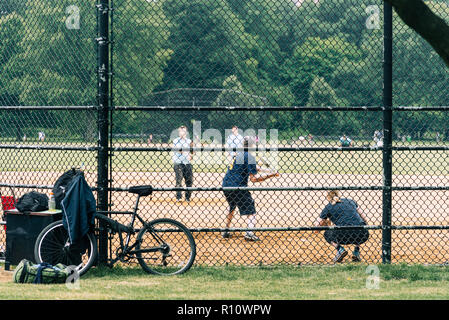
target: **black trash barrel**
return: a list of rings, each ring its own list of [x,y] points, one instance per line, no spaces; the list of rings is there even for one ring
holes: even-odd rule
[[[6,221],[6,241],[5,264],[5,270],[9,270],[10,265],[16,265],[23,259],[27,259],[31,261],[35,261],[34,256],[34,248],[36,239],[42,230],[48,225],[53,222],[61,219],[61,210],[51,211],[32,212],[25,214],[15,209],[11,210],[5,211]]]

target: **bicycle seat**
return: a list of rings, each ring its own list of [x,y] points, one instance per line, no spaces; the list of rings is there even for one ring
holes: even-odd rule
[[[147,196],[151,194],[152,194],[153,190],[152,186],[148,185],[143,185],[141,186],[134,186],[129,188],[128,190],[130,193],[137,194],[140,196]]]

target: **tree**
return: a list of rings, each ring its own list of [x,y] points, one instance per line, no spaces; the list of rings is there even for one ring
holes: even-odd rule
[[[430,7],[421,0],[383,0],[388,3],[391,4],[395,11],[402,20],[407,25],[427,41],[448,67],[449,67],[449,25],[440,17],[432,11]],[[419,118],[425,117],[427,125],[423,125],[423,121],[419,119],[419,125],[426,129],[429,124],[433,122],[434,126],[442,124],[446,139],[449,139],[449,128],[447,124],[449,121],[449,117],[446,112],[444,115],[431,113],[428,113],[427,116],[434,115],[435,117],[431,119],[424,114],[420,114]],[[403,124],[407,124],[410,117],[401,120]],[[445,86],[439,90],[447,91]],[[418,135],[423,135],[422,130]],[[423,103],[423,99],[419,102]],[[444,75],[447,77],[447,73]]]
[[[294,27],[292,20],[297,9],[292,0],[288,0],[227,0],[231,9],[241,20],[244,26],[246,32],[254,36],[256,40],[255,45],[251,54],[251,58],[257,62],[256,74],[258,78],[273,83],[279,84],[280,77],[279,76],[281,66],[286,56],[285,52],[290,50],[294,40],[292,31]],[[258,90],[265,91],[265,88],[259,88],[255,87],[250,89],[254,92]],[[256,83],[260,86],[262,83]]]
[[[314,135],[328,135],[340,132],[340,120],[335,112],[322,111],[324,112],[306,112],[304,116],[304,126],[306,130]],[[337,105],[337,97],[335,92],[322,76],[316,76],[312,83],[311,82],[307,106],[320,106],[325,107]]]
[[[434,49],[443,60],[448,67],[449,65],[449,26],[442,18],[437,15],[421,0],[383,0],[386,2],[392,5],[392,6],[401,19],[411,28],[424,38]]]
[[[174,0],[166,0],[164,4],[164,12],[171,22],[168,48],[173,51],[173,55],[164,71],[164,84],[158,89],[163,90],[177,88],[220,88],[224,80],[231,75],[236,75],[240,78],[245,73],[247,60],[251,58],[250,53],[255,43],[255,38],[245,32],[241,20],[230,10],[229,6],[225,0],[217,0],[213,1],[203,0],[180,1]]]
[[[343,59],[349,59],[352,61],[358,61],[361,57],[361,52],[356,46],[338,37],[330,37],[326,39],[312,37],[307,39],[304,43],[295,49],[291,58],[287,59],[283,67],[283,75],[285,80],[289,85],[295,97],[295,103],[298,105],[305,105],[309,96],[310,85],[316,76],[323,77],[327,82],[331,76]]]
[[[10,63],[11,59],[17,55],[21,50],[20,45],[19,45],[23,35],[24,26],[24,22],[21,16],[14,12],[9,14],[0,16],[0,39],[2,39],[2,44],[0,47],[0,74],[2,75],[0,78],[0,105],[18,105],[18,99],[19,91],[12,85],[11,80],[15,77],[16,71],[11,67]]]
[[[21,15],[16,14],[8,23],[0,25],[0,32],[8,32],[7,40],[12,44],[7,49],[10,55],[3,68],[10,71],[2,88],[9,88],[9,96],[17,97],[16,105],[95,105],[97,92],[96,53],[96,21],[94,4],[79,0],[28,0],[26,8]],[[116,66],[114,82],[116,105],[136,105],[162,81],[163,71],[171,52],[163,48],[168,37],[168,25],[159,2],[145,1],[138,6],[134,6],[127,1],[116,0],[115,9],[120,12],[115,21],[115,43],[113,55]],[[45,122],[41,125],[51,127],[59,123],[67,123],[72,131],[66,134],[85,136],[96,122],[95,114],[89,113],[89,117],[76,117],[68,113],[44,111],[41,115]],[[119,130],[124,123],[117,123],[114,129]],[[20,18],[23,23],[20,27]]]
[[[231,75],[224,80],[221,91],[218,95],[213,105],[216,106],[261,106],[266,105],[267,101],[265,97],[253,95],[245,92],[242,84],[235,75]],[[265,127],[265,119],[266,115],[262,113],[254,111],[222,111],[220,112],[212,112],[208,113],[209,122],[211,127],[218,129],[231,129],[234,124],[244,129],[249,128],[260,128]]]
[[[0,3],[0,10],[1,14],[7,14],[14,13],[14,12],[20,15],[23,13],[27,5],[27,0],[2,0]]]
[[[141,105],[147,95],[162,83],[165,68],[173,53],[171,49],[166,48],[169,35],[170,23],[163,11],[161,1],[139,1],[138,5],[135,1],[115,0],[114,5],[118,13],[114,15],[114,66],[115,74],[114,81],[115,105]]]
[[[95,65],[95,45],[92,40],[95,34],[94,23],[90,21],[95,17],[89,12],[89,7],[76,1],[36,0],[29,0],[22,19],[28,23],[22,30],[19,53],[10,60],[10,68],[16,70],[16,75],[12,83],[19,91],[20,103],[26,105],[92,105],[95,101],[95,74],[92,70],[92,65]],[[80,10],[76,13],[79,17],[81,25],[77,28],[69,28],[67,21],[71,14],[67,8],[74,6]]]

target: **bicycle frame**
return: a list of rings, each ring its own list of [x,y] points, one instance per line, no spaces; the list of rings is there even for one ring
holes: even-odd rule
[[[137,197],[133,211],[98,211],[95,217],[98,220],[105,222],[112,230],[107,233],[118,233],[120,241],[120,248],[116,250],[116,256],[113,260],[111,257],[109,264],[112,265],[119,261],[126,261],[125,258],[129,259],[134,257],[140,253],[147,253],[151,252],[164,251],[167,249],[164,245],[163,240],[149,228],[150,234],[162,244],[158,247],[154,247],[145,249],[133,250],[138,244],[137,240],[130,246],[131,235],[137,233],[142,229],[135,229],[134,226],[136,218],[142,223],[144,227],[148,227],[147,222],[140,217],[138,213],[138,208],[141,195],[137,195]],[[131,222],[127,225],[122,224],[102,214],[102,213],[109,214],[132,214]],[[127,234],[124,242],[122,235],[123,231]]]

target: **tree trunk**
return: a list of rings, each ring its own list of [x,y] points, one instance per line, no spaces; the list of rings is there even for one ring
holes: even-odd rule
[[[434,49],[449,68],[449,27],[444,20],[432,12],[428,6],[421,0],[383,0],[386,2],[391,4],[395,11],[404,22],[406,24],[424,38]]]

